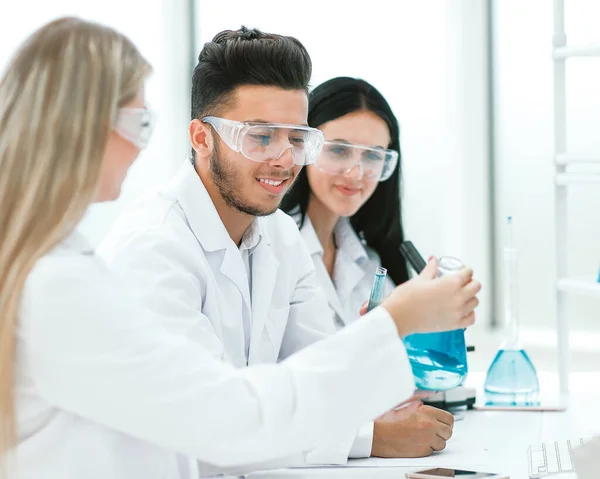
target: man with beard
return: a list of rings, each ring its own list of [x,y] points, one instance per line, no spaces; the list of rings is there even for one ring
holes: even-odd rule
[[[170,330],[183,334],[211,354],[238,367],[280,362],[303,348],[335,332],[328,314],[327,302],[315,279],[313,262],[293,219],[277,209],[282,199],[303,166],[314,162],[322,147],[323,135],[319,130],[306,126],[311,62],[308,53],[296,39],[243,28],[236,31],[224,31],[204,46],[193,74],[190,131],[192,158],[186,161],[167,187],[135,204],[120,218],[98,252],[113,266],[136,279],[141,299]],[[322,447],[271,463],[245,465],[246,470],[309,464],[344,464],[349,457],[369,457],[374,440],[392,443],[403,431],[402,419],[391,414],[382,419],[388,425],[386,434],[373,438],[373,422],[364,425],[358,433],[325,441]],[[456,319],[472,317],[472,309],[453,305],[462,289],[474,287],[469,272],[461,283],[435,279],[435,265],[428,267],[425,289],[414,295],[415,283],[407,289],[406,318],[461,309]],[[408,361],[397,381],[411,385],[413,381]],[[329,368],[333,364],[313,364],[309,369]],[[203,473],[224,471],[204,465]],[[374,356],[378,354],[379,344],[371,344]],[[334,362],[337,351],[330,351]]]

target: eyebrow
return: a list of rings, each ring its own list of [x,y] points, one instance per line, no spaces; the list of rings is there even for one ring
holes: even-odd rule
[[[338,138],[340,139],[326,140],[328,141],[337,142],[350,145],[354,145],[354,144],[344,139]],[[372,145],[374,146],[370,146],[370,148],[381,149],[387,149],[386,147],[378,145]],[[367,146],[365,145],[359,145],[362,146]]]
[[[252,123],[280,123],[278,122],[266,121],[268,120],[257,118],[259,119],[255,119],[245,120],[244,121]],[[304,123],[294,124],[288,124],[294,126],[308,126],[308,125],[305,121]],[[288,123],[283,123],[286,124]]]

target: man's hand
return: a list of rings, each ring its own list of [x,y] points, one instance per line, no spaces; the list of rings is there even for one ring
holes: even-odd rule
[[[399,335],[403,337],[415,333],[439,332],[465,328],[473,324],[475,320],[474,310],[479,303],[477,295],[481,288],[481,284],[473,278],[473,273],[471,269],[465,268],[453,274],[437,278],[437,260],[432,259],[418,276],[400,285],[382,302],[381,306],[389,312],[397,327]]]
[[[450,413],[430,406],[422,405],[407,418],[400,418],[391,411],[375,421],[372,451],[372,456],[390,458],[408,458],[429,456],[435,451],[441,451],[446,447],[446,443],[452,435],[454,418]]]

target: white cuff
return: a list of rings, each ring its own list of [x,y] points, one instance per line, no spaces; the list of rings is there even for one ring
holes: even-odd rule
[[[349,454],[349,458],[366,458],[371,457],[374,430],[374,422],[368,422],[361,426],[356,436]]]
[[[355,434],[350,434],[345,437],[338,440],[333,443],[323,445],[305,454],[305,465],[346,465],[348,460],[350,449],[355,438]]]

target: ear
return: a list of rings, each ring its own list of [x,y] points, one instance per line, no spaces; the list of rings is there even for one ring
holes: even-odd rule
[[[190,122],[189,131],[190,140],[192,147],[195,151],[197,160],[210,158],[211,153],[213,150],[213,138],[210,132],[210,125],[199,120],[199,119],[195,119]]]

